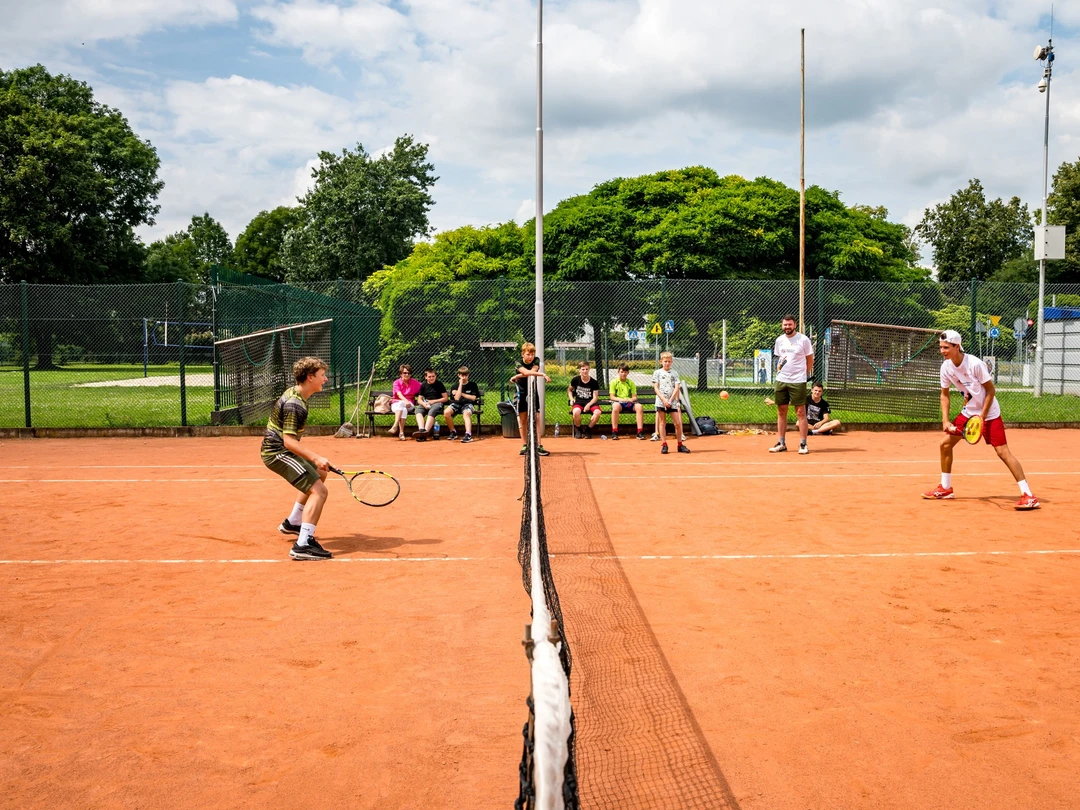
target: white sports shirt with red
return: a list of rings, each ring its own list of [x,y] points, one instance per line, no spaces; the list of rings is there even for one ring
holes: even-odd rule
[[[952,360],[946,360],[941,364],[940,383],[942,390],[954,385],[962,392],[970,395],[961,413],[969,418],[980,415],[986,395],[983,384],[993,379],[985,362],[969,354],[965,353],[959,366],[955,365]],[[1002,416],[996,395],[986,417],[988,421]]]

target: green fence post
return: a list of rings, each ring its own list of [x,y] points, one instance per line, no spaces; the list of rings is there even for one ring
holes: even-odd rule
[[[505,276],[500,276],[499,281],[499,342],[505,341]]]
[[[974,351],[977,343],[977,334],[976,330],[977,314],[977,307],[978,299],[977,294],[978,280],[973,278],[970,283],[970,333],[969,337],[971,350]]]
[[[819,276],[817,288],[818,306],[818,320],[817,339],[815,367],[818,369],[819,378],[824,371],[824,363],[821,357],[821,352],[824,348],[824,331],[826,327],[825,322],[824,288],[825,280],[824,276]]]
[[[342,330],[339,325],[339,318],[334,318],[331,325],[331,365],[337,369],[337,378],[339,386],[339,413],[340,419],[339,424],[345,424],[345,403],[346,389],[341,359]]]
[[[183,280],[178,280],[177,285],[179,324],[179,334],[178,343],[180,409],[181,426],[187,426],[185,362],[186,320],[186,307],[184,285]]]
[[[29,363],[30,351],[28,317],[28,283],[24,280],[20,284],[21,296],[21,314],[22,350],[24,385],[24,402],[25,428],[32,428],[30,382],[30,367]]]
[[[216,266],[213,270],[213,280],[210,290],[212,309],[212,364],[214,395],[214,410],[219,412],[221,408],[220,381],[220,367],[219,354],[216,343],[220,336],[219,332],[218,303],[219,286],[217,282],[217,271]]]

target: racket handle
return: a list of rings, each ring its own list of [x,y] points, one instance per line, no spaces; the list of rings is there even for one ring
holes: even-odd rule
[[[333,472],[340,475],[343,475],[342,471],[339,469],[331,465],[328,465],[328,469]]]

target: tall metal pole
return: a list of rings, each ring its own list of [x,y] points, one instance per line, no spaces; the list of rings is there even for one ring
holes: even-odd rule
[[[1043,389],[1044,333],[1044,309],[1046,257],[1040,258],[1036,344],[1036,363],[1034,396],[1041,397]],[[1048,173],[1048,140],[1049,130],[1050,88],[1053,59],[1052,37],[1048,42],[1047,65],[1044,72],[1046,100],[1044,126],[1044,142],[1043,159],[1044,167],[1041,224],[1045,229],[1047,223]]]
[[[535,303],[535,340],[541,370],[545,370],[544,345],[543,256],[543,83],[543,53],[542,36],[543,0],[537,0],[537,42],[536,131],[536,175],[535,258],[535,276],[536,280]]]
[[[800,112],[800,227],[799,250],[799,329],[805,332],[805,212],[806,206],[805,183],[805,29],[800,29],[801,43],[801,89]]]

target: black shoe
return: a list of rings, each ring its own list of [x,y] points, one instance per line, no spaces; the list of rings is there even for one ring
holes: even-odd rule
[[[646,440],[647,437],[645,435],[643,431],[639,431],[637,434],[637,439],[640,440]]]
[[[583,439],[590,439],[592,436],[592,432],[591,427],[584,427],[583,430]]]
[[[301,528],[301,526],[291,523],[286,517],[278,527],[279,532],[283,534],[290,534],[299,535]]]
[[[661,454],[668,454],[669,452],[669,448],[667,443],[666,442],[662,444],[661,450]]]
[[[619,435],[617,432],[613,432],[610,438],[613,440],[617,440],[619,439]]]
[[[472,435],[470,433],[466,433],[462,439],[462,443],[470,443],[474,440],[473,439]]]
[[[543,446],[539,446],[537,450],[538,455],[543,456],[548,456],[551,454]]]
[[[689,448],[688,448],[683,444],[679,444],[677,448],[679,453],[687,453],[687,454],[691,452]]]
[[[295,543],[290,551],[290,558],[297,560],[322,560],[331,559],[333,555],[322,547],[314,538],[310,538],[307,545],[303,546]]]
[[[579,439],[583,438],[583,433],[581,429],[577,427],[573,427],[573,439]]]
[[[527,445],[523,445],[519,453],[520,456],[525,456],[527,453]]]
[[[449,441],[455,440],[459,437],[456,431],[452,431],[448,434],[447,439]]]

